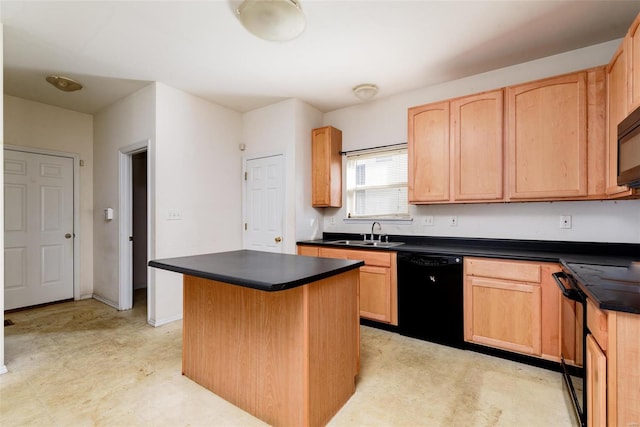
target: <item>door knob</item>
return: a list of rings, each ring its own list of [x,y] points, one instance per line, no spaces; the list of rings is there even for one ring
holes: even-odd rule
[[[282,238],[278,236],[279,237],[277,237],[274,239],[276,243],[280,243],[282,240]]]
[[[66,233],[64,237],[67,239],[71,238],[73,236],[69,233]]]

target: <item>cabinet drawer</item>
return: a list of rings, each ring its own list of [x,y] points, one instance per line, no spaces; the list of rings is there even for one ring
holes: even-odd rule
[[[297,247],[298,255],[309,256],[313,256],[318,257],[319,255],[319,249],[318,247],[308,246],[299,246]]]
[[[363,260],[367,266],[368,265],[386,267],[391,267],[392,254],[389,252],[356,250],[328,248],[321,247],[319,250],[319,256],[322,257],[339,258],[353,260]]]
[[[593,336],[603,351],[607,351],[608,337],[608,320],[606,312],[598,308],[591,299],[587,299],[587,326]]]
[[[541,279],[540,264],[527,262],[504,260],[500,260],[473,258],[465,258],[465,275],[518,281],[530,283],[540,283]]]

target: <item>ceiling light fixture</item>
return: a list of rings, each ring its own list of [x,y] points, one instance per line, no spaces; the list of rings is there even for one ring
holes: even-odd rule
[[[240,5],[236,11],[239,19],[246,29],[258,37],[271,41],[286,41],[291,40],[297,37],[304,31],[305,25],[305,17],[297,0],[244,0]]]
[[[370,100],[375,97],[378,92],[378,87],[373,84],[361,84],[356,86],[352,89],[354,96],[355,96],[362,101],[366,101]]]
[[[70,92],[79,90],[83,88],[81,84],[72,79],[62,76],[58,76],[50,75],[46,77],[46,81],[48,82],[58,89],[66,92]]]

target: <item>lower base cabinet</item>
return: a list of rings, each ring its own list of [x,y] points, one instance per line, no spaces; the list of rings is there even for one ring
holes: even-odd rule
[[[586,369],[589,374],[586,378],[587,412],[587,426],[599,426],[606,427],[607,413],[606,409],[607,395],[607,371],[606,373],[607,361],[606,356],[596,341],[591,334],[588,334],[586,344]]]
[[[587,337],[586,360],[587,426],[591,427],[604,426],[640,426],[640,314],[603,310],[599,309],[589,298],[586,305],[587,313],[587,323],[590,333]]]
[[[325,247],[308,246],[298,246],[298,254],[302,255],[355,260],[361,260],[365,261],[365,266],[360,267],[360,280],[359,295],[360,317],[397,326],[397,269],[396,262],[397,256],[396,252],[340,249]]]
[[[514,352],[556,361],[560,361],[560,314],[561,294],[551,276],[551,272],[561,271],[559,264],[484,258],[466,257],[464,263],[464,323],[465,341]]]

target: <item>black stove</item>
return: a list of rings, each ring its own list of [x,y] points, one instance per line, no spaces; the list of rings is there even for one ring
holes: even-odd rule
[[[566,266],[582,290],[598,303],[599,308],[609,310],[620,311],[640,314],[640,262],[635,262],[625,266],[600,265],[573,263],[567,263]]]

